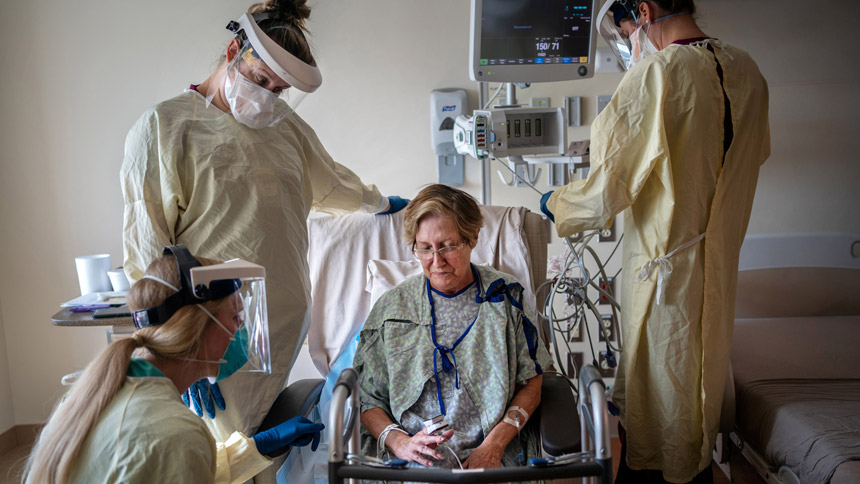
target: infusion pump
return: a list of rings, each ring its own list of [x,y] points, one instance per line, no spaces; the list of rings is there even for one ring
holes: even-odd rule
[[[564,108],[531,108],[511,107],[474,111],[472,116],[461,115],[456,118],[454,129],[454,145],[458,153],[467,154],[477,159],[489,157],[500,158],[516,156],[564,155],[567,150],[565,117]]]

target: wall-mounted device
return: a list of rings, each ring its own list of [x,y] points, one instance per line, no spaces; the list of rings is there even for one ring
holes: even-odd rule
[[[466,112],[467,94],[464,89],[440,89],[431,91],[430,100],[430,112],[431,142],[437,157],[437,171],[439,183],[451,186],[463,186],[465,179],[465,162],[463,154],[458,153],[454,143],[454,133],[455,119]]]
[[[499,158],[514,156],[557,155],[566,153],[566,122],[564,110],[560,108],[499,108],[491,110],[475,110],[472,117],[462,116],[457,119],[454,128],[454,144],[457,152],[471,155],[478,160],[489,156]]]
[[[491,82],[545,82],[591,78],[594,73],[596,41],[596,29],[594,19],[598,11],[599,0],[536,1],[526,0],[471,0],[470,76],[472,80]]]

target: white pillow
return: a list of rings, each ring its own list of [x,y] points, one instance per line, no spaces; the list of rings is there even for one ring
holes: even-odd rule
[[[367,265],[367,281],[365,289],[370,295],[370,307],[372,308],[378,298],[384,293],[400,284],[409,278],[422,273],[422,268],[419,260],[405,261],[379,260],[370,260]]]

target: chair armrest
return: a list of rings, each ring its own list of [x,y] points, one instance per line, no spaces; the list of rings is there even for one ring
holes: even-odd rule
[[[559,375],[545,374],[542,381],[541,400],[539,408],[540,426],[543,448],[549,455],[556,456],[568,453],[579,452],[581,448],[580,420],[576,410],[577,406],[572,390],[566,378]]]
[[[281,391],[257,431],[261,432],[272,428],[296,416],[307,416],[319,400],[320,394],[325,383],[325,379],[303,379],[293,383]],[[286,446],[270,454],[269,457],[275,457],[285,454],[292,447]]]

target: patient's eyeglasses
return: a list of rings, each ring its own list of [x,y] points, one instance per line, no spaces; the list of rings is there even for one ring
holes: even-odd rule
[[[413,248],[413,253],[415,257],[423,261],[429,261],[433,259],[435,254],[446,259],[457,255],[459,250],[467,244],[464,242],[459,245],[442,247],[438,249],[429,249]]]

